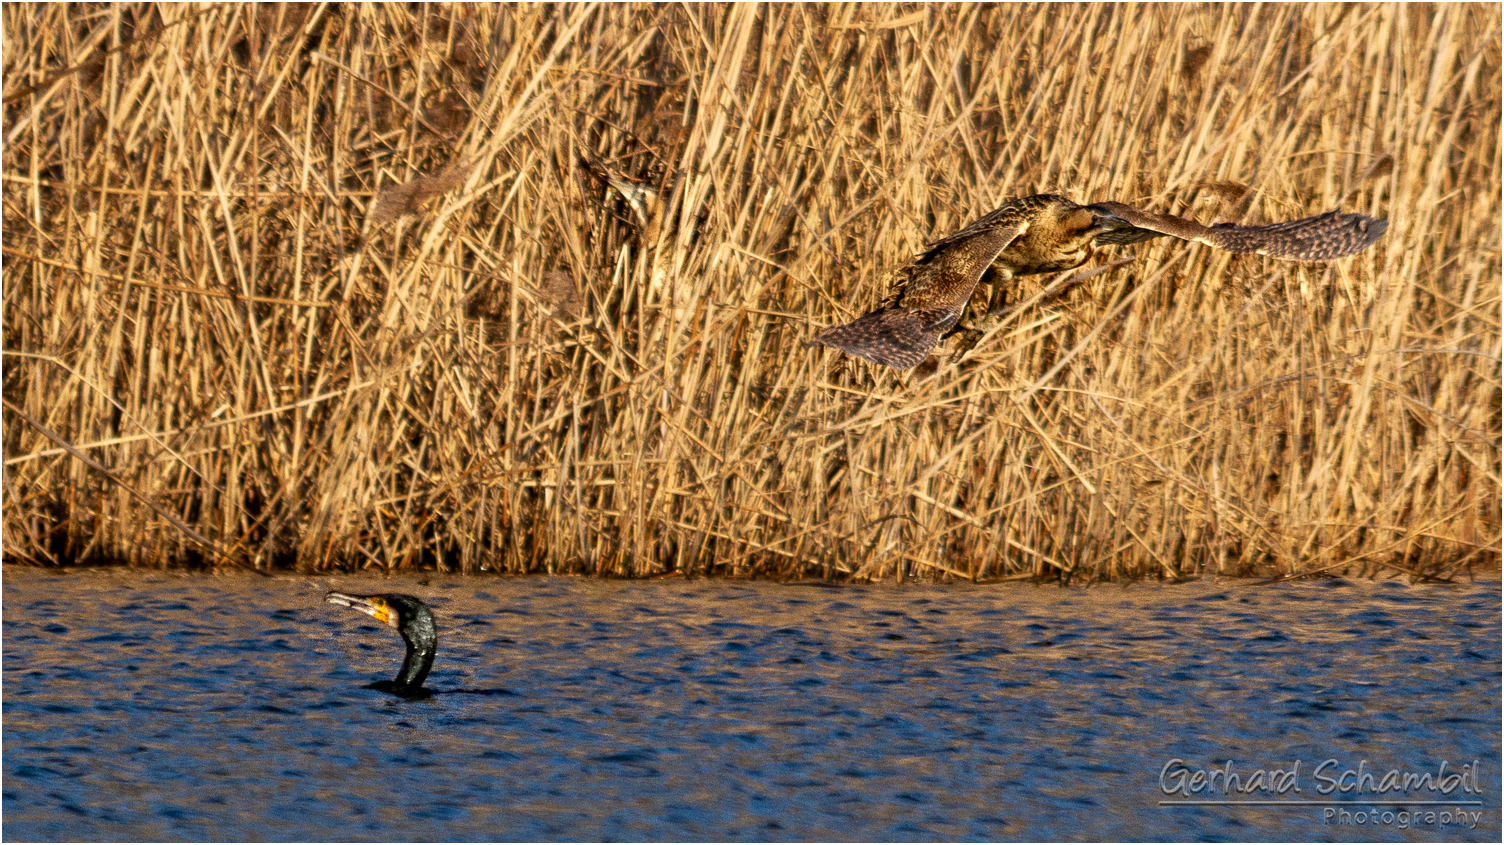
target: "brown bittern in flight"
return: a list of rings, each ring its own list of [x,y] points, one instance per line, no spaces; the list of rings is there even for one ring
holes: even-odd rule
[[[923,362],[944,334],[956,325],[984,276],[990,276],[994,309],[1007,282],[1016,276],[1072,269],[1086,262],[1095,246],[1129,244],[1167,235],[1232,251],[1299,261],[1325,261],[1354,254],[1374,243],[1385,231],[1388,220],[1335,211],[1287,222],[1252,227],[1227,223],[1205,226],[1185,218],[1148,212],[1116,201],[1082,206],[1060,195],[1042,194],[1008,200],[997,209],[960,230],[937,241],[902,271],[889,296],[874,310],[847,324],[822,329],[811,342],[903,370]]]

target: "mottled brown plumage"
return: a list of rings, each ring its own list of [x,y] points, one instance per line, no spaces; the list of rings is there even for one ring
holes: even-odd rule
[[[814,342],[840,348],[875,362],[905,370],[922,362],[943,334],[956,324],[981,276],[1020,232],[1015,226],[1001,224],[980,229],[957,241],[935,248],[907,268],[882,307],[850,323],[830,328],[817,335]]]
[[[901,271],[891,294],[873,311],[849,323],[821,330],[811,341],[902,370],[922,362],[946,332],[959,321],[980,282],[986,279],[992,286],[991,309],[996,310],[1009,281],[1020,275],[1067,270],[1080,266],[1091,256],[1094,246],[1129,244],[1167,235],[1242,253],[1256,253],[1289,260],[1323,261],[1354,254],[1372,244],[1387,228],[1387,220],[1333,211],[1299,220],[1262,226],[1244,226],[1224,223],[1208,227],[1183,218],[1144,211],[1121,203],[1107,202],[1084,206],[1058,195],[1044,194],[1013,199],[968,226],[929,245],[923,254]]]
[[[1091,254],[1094,240],[1110,225],[1119,225],[1117,218],[1094,212],[1060,195],[1043,194],[1013,199],[964,228],[929,245],[925,252],[901,272],[892,292],[877,309],[852,322],[822,330],[811,342],[836,348],[869,360],[904,370],[923,361],[945,332],[952,328],[962,316],[979,282],[987,277],[995,299],[1014,276],[1069,269],[1084,263]]]

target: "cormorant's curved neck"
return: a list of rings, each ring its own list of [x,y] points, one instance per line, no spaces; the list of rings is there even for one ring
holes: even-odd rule
[[[430,670],[435,657],[437,642],[436,626],[428,608],[420,606],[418,612],[408,619],[400,630],[406,645],[405,659],[397,675],[392,682],[395,691],[420,690]]]

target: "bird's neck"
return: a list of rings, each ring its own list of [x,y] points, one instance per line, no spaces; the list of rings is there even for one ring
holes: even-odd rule
[[[406,656],[402,666],[393,682],[394,688],[415,690],[420,688],[429,672],[436,652],[436,641],[426,639],[418,642],[407,641]]]

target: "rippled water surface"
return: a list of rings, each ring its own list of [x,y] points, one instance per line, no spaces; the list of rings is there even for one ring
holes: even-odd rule
[[[3,836],[11,840],[448,840],[1380,839],[1500,839],[1500,585],[1424,586],[1338,582],[1259,587],[1237,582],[1064,589],[1020,584],[825,588],[736,582],[216,577],[113,572],[56,573],[9,567],[4,571]],[[438,614],[442,642],[429,687],[495,692],[403,701],[362,684],[395,674],[402,641],[368,617],[321,602],[328,589],[419,594]],[[1476,804],[1171,806],[1161,802],[1235,797],[1317,801],[1315,769],[1329,759],[1328,776],[1352,769],[1456,773],[1476,760],[1477,795],[1465,781],[1439,798]],[[1188,772],[1219,769],[1243,776],[1295,768],[1297,792],[1192,791]]]

